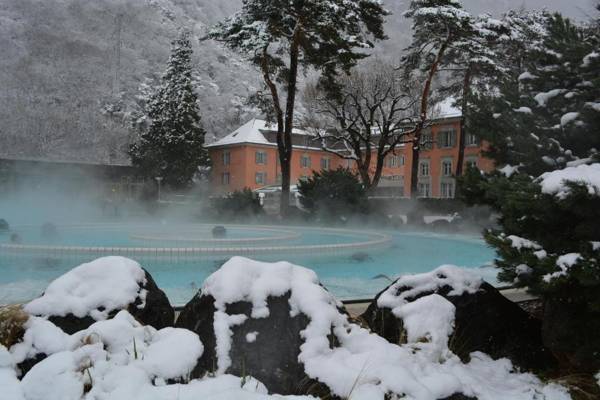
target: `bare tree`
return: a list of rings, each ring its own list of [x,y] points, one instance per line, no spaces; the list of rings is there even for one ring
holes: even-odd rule
[[[304,100],[306,108],[306,116],[304,124],[319,137],[323,150],[355,163],[360,177],[366,189],[370,191],[378,185],[387,155],[395,154],[399,145],[410,142],[415,119],[414,108],[418,95],[400,71],[391,64],[384,61],[375,59],[354,70],[352,74],[340,77],[335,91],[328,90],[317,83],[308,84],[304,93]]]

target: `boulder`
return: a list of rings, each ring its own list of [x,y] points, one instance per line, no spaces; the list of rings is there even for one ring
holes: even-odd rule
[[[267,298],[269,316],[265,318],[252,318],[252,302],[243,301],[227,304],[225,313],[230,316],[243,316],[244,322],[231,328],[231,346],[229,352],[230,364],[225,372],[238,376],[251,376],[259,380],[272,392],[282,394],[291,394],[298,393],[300,383],[307,379],[303,366],[298,359],[303,341],[300,332],[308,326],[309,319],[301,313],[291,318],[289,301],[290,292],[283,296]],[[192,378],[199,378],[210,372],[216,372],[219,367],[219,357],[216,352],[217,344],[215,318],[215,299],[211,296],[198,293],[183,309],[176,323],[176,327],[189,329],[197,334],[205,347],[205,351],[192,373]]]
[[[8,223],[5,219],[1,219],[0,217],[0,232],[4,232],[9,230],[10,228],[9,224]]]
[[[212,230],[212,234],[213,238],[222,238],[226,237],[227,231],[225,227],[223,226],[214,226]]]
[[[495,359],[508,358],[517,366],[525,370],[540,371],[550,369],[556,365],[556,361],[542,342],[541,329],[541,322],[531,316],[514,303],[505,298],[496,288],[465,271],[453,266],[443,266],[429,273],[401,277],[377,295],[366,311],[361,317],[373,331],[392,343],[401,344],[406,342],[406,331],[402,318],[397,316],[400,307],[432,294],[440,295],[453,304],[455,308],[454,328],[447,347],[465,362],[469,361],[471,352],[479,351],[487,354]]]
[[[271,392],[281,394],[293,394],[306,393],[308,387],[316,388],[318,384],[307,377],[303,363],[299,361],[302,346],[307,342],[302,334],[312,320],[307,311],[303,312],[303,302],[324,302],[321,308],[337,307],[335,300],[317,281],[314,272],[285,262],[269,264],[238,257],[234,257],[208,278],[200,292],[183,308],[176,322],[176,327],[189,329],[197,334],[204,345],[204,352],[192,374],[192,378],[198,378],[212,372],[254,377],[263,383]]]
[[[159,329],[174,325],[174,311],[165,293],[159,289],[151,275],[136,262],[123,257],[113,257],[102,258],[79,266],[68,272],[51,283],[42,296],[25,305],[25,311],[32,315],[44,317],[69,334],[84,330],[97,321],[111,318],[122,310],[126,310],[141,323]]]
[[[600,312],[592,310],[589,304],[580,302],[569,303],[551,298],[544,300],[542,332],[543,342],[558,359],[562,367],[567,370],[574,370],[581,372],[594,374],[600,370]]]

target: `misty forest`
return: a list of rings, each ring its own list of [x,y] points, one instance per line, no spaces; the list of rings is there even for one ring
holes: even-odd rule
[[[600,0],[47,0],[1,0],[0,9],[0,400],[259,400],[600,400]]]

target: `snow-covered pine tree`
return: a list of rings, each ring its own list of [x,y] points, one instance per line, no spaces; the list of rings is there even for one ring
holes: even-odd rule
[[[432,86],[434,79],[443,65],[453,45],[461,41],[472,34],[472,18],[470,14],[463,10],[461,3],[457,0],[412,0],[408,10],[404,15],[413,20],[413,39],[411,44],[406,50],[406,55],[403,60],[406,73],[423,79],[419,116],[414,127],[412,150],[411,179],[411,197],[416,197],[418,193],[418,173],[421,138],[429,117],[429,105],[432,92]]]
[[[325,82],[333,82],[333,78],[339,70],[347,71],[368,54],[358,50],[373,47],[372,40],[384,39],[383,20],[388,13],[378,0],[304,0],[300,1],[278,0],[243,0],[241,11],[213,28],[208,37],[224,43],[228,47],[247,56],[261,71],[272,110],[268,115],[272,115],[277,128],[277,137],[282,189],[281,214],[287,215],[291,168],[292,136],[299,68],[313,68],[321,72]],[[283,101],[282,86],[286,96]]]
[[[161,84],[151,98],[148,105],[148,114],[150,125],[147,131],[142,134],[138,143],[132,145],[129,153],[133,163],[143,175],[151,178],[162,177],[168,186],[179,189],[189,186],[199,167],[208,165],[210,161],[204,145],[205,132],[202,126],[192,82],[192,66],[191,62],[192,50],[189,33],[183,32],[172,44],[172,52]]]
[[[546,17],[543,38],[538,49],[522,54],[516,83],[508,81],[501,84],[495,96],[480,96],[474,103],[475,112],[479,114],[480,132],[488,138],[494,151],[490,153],[499,166],[510,163],[493,174],[481,175],[479,171],[469,170],[463,181],[463,194],[468,201],[488,205],[500,213],[500,229],[486,232],[485,239],[498,253],[499,280],[524,287],[544,299],[543,340],[566,367],[588,372],[596,372],[600,367],[600,290],[600,173],[600,131],[600,38],[597,27],[578,26],[558,14]],[[495,131],[491,136],[486,129]]]
[[[498,75],[504,73],[502,65],[497,63],[498,57],[497,51],[501,48],[500,44],[507,39],[510,31],[507,25],[502,21],[493,18],[485,13],[472,19],[470,26],[466,26],[462,38],[450,46],[443,60],[440,71],[445,72],[446,81],[439,89],[441,96],[451,96],[455,101],[455,106],[461,110],[462,116],[460,134],[458,140],[458,154],[455,172],[455,176],[461,176],[463,172],[464,156],[467,132],[469,132],[469,108],[470,99],[473,93],[488,92],[491,86],[494,86]]]

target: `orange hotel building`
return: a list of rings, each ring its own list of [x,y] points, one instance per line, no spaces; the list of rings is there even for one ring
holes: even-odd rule
[[[211,177],[211,185],[214,193],[222,194],[245,188],[256,189],[269,185],[276,185],[280,183],[280,172],[276,140],[276,127],[267,125],[265,121],[253,119],[230,134],[207,146],[213,162]],[[419,164],[419,197],[454,198],[455,186],[454,172],[457,158],[461,115],[451,115],[433,120],[431,126],[423,136],[423,141]],[[315,170],[334,169],[340,166],[353,168],[354,162],[322,150],[319,146],[320,142],[308,132],[296,129],[293,133],[293,149],[291,165],[291,179],[292,185],[311,175]],[[411,144],[398,147],[394,154],[386,158],[381,179],[374,195],[384,197],[410,197],[410,168],[412,160]],[[493,168],[493,162],[481,156],[482,147],[477,137],[473,135],[466,135],[465,164],[472,165],[487,171]]]

